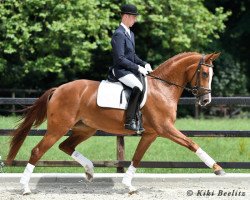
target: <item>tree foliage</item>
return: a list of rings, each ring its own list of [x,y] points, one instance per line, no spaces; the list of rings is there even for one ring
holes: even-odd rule
[[[242,68],[239,62],[233,58],[230,54],[225,51],[222,52],[222,56],[219,61],[219,62],[216,63],[216,66],[214,70],[216,75],[213,79],[212,90],[213,88],[213,94],[216,94],[216,96],[231,96],[242,95],[247,94],[247,90],[246,86],[247,80],[246,74],[242,73]]]
[[[149,0],[140,5],[140,9],[142,14],[140,22],[138,24],[137,35],[140,37],[141,45],[147,41],[147,44],[144,50],[147,56],[146,58],[155,63],[159,63],[176,54],[185,51],[202,51],[206,45],[208,45],[212,42],[214,38],[219,38],[219,33],[225,29],[224,21],[225,21],[230,13],[228,12],[224,12],[222,7],[216,8],[212,14],[203,4],[203,0],[182,0],[178,1],[172,0],[164,0],[160,3],[156,0]],[[133,1],[137,4],[141,1]]]
[[[2,76],[0,77],[7,80],[6,85],[9,87],[19,85],[23,85],[23,80],[28,79],[30,81],[35,78],[33,85],[41,85],[37,82],[50,75],[54,75],[55,83],[69,81],[66,74],[75,73],[78,71],[85,71],[89,70],[91,63],[92,50],[96,49],[98,45],[103,50],[109,49],[109,37],[108,30],[114,27],[109,20],[113,13],[109,12],[98,12],[105,4],[100,1],[78,0],[74,1],[48,0],[6,0],[1,2],[0,7],[0,21],[1,25],[0,30],[0,57]]]
[[[164,0],[160,1],[156,0],[133,0],[129,1],[107,0],[103,1],[99,0],[21,0],[5,0],[0,2],[0,69],[1,87],[46,88],[76,79],[83,78],[89,78],[100,79],[106,76],[108,66],[112,64],[111,55],[111,47],[110,42],[112,33],[119,24],[120,20],[119,9],[120,5],[124,3],[131,3],[136,4],[141,15],[139,16],[138,21],[133,28],[136,36],[136,49],[138,56],[156,66],[175,54],[185,51],[197,51],[202,52],[218,38],[225,28],[225,22],[231,12],[225,12],[222,7],[216,7],[209,11],[204,5],[204,0]]]
[[[215,81],[213,85],[217,95],[231,96],[240,95],[245,95],[249,94],[250,90],[250,71],[249,64],[250,66],[249,53],[250,53],[248,48],[250,44],[250,40],[246,39],[250,37],[250,1],[224,0],[219,1],[206,1],[206,5],[211,11],[216,7],[221,6],[232,13],[228,19],[225,23],[226,27],[225,32],[220,34],[220,40],[214,42],[214,48],[221,49],[223,54],[217,63],[219,67],[216,70],[216,74]]]

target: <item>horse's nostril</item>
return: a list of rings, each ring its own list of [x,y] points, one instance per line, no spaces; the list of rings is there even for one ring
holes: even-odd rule
[[[205,105],[209,102],[208,99],[204,99],[203,101],[203,105]]]

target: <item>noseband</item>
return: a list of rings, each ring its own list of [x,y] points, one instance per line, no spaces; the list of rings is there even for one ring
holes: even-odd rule
[[[159,80],[170,85],[173,85],[182,88],[187,91],[192,93],[196,98],[198,98],[207,94],[211,93],[211,89],[203,87],[200,86],[200,76],[201,66],[203,65],[209,67],[213,67],[213,65],[207,64],[205,62],[205,55],[202,55],[202,57],[199,62],[194,74],[189,82],[190,83],[192,82],[195,76],[196,76],[195,86],[191,87],[191,83],[189,87],[179,85],[175,83],[165,80],[162,79],[153,75],[149,74],[147,76],[151,77],[157,80]],[[201,90],[205,92],[201,93],[203,94],[199,94]]]

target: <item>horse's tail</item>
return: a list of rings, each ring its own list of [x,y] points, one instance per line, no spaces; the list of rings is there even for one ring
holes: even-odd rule
[[[16,130],[15,130],[10,134],[13,136],[11,141],[10,144],[10,150],[7,157],[7,163],[11,165],[12,162],[19,150],[30,130],[33,125],[36,127],[43,123],[46,118],[47,114],[47,106],[50,98],[56,88],[52,88],[48,90],[40,97],[40,98],[35,101],[33,105],[22,110],[25,113],[22,118],[23,120],[19,125]]]

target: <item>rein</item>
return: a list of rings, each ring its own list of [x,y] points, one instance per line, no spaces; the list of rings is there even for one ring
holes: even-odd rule
[[[193,90],[193,88],[185,87],[187,86],[182,86],[172,82],[165,80],[150,74],[147,74],[147,76],[151,77],[157,80],[159,80],[170,85],[172,85],[182,88],[187,91],[190,92],[194,91]]]
[[[200,75],[199,77],[201,66],[203,65],[209,67],[213,67],[213,65],[207,64],[206,64],[204,60],[205,56],[206,55],[202,55],[202,58],[201,58],[193,76],[192,77],[191,81],[188,82],[191,83],[195,76],[196,74],[196,82],[194,87],[188,87],[180,85],[177,84],[167,80],[162,79],[156,76],[149,74],[146,75],[154,79],[159,80],[170,85],[174,85],[175,86],[183,89],[191,93],[197,98],[206,94],[207,94],[211,93],[211,89],[205,88],[200,86]],[[201,95],[198,95],[198,93],[200,89],[202,89],[206,91],[207,92]]]

